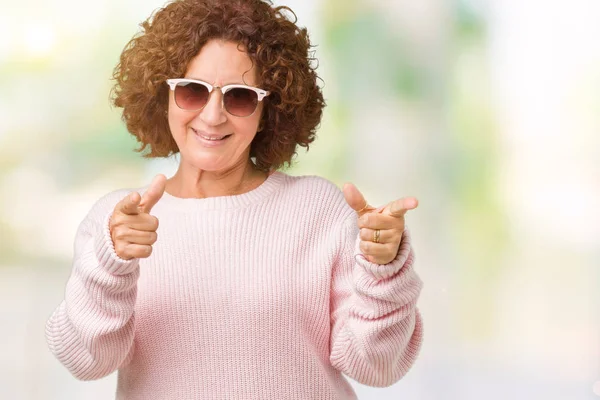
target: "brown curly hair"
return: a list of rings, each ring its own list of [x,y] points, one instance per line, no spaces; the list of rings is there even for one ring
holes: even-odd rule
[[[111,99],[114,106],[123,108],[122,118],[128,130],[142,145],[135,151],[142,152],[148,145],[151,151],[143,156],[147,158],[167,157],[180,151],[170,132],[167,116],[169,89],[165,79],[183,77],[191,60],[210,39],[230,40],[241,45],[257,68],[260,87],[272,93],[265,99],[260,131],[251,144],[250,156],[256,158],[256,167],[264,171],[278,169],[285,164],[290,164],[298,145],[308,148],[314,139],[325,104],[321,90],[317,83],[316,67],[307,30],[296,25],[297,17],[290,8],[284,6],[274,7],[266,0],[176,0],[157,11],[141,24],[142,31],[132,38],[125,47],[111,77],[116,81],[111,91]],[[295,21],[287,19],[286,12],[290,12]]]

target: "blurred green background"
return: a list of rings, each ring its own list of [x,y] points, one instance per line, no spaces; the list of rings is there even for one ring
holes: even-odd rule
[[[421,206],[406,217],[414,238],[419,272],[426,284],[419,303],[425,320],[425,343],[419,360],[404,380],[387,389],[368,388],[353,382],[360,399],[600,399],[600,119],[600,1],[540,2],[458,0],[443,2],[395,0],[280,0],[296,12],[299,25],[308,27],[316,52],[327,106],[317,139],[308,152],[300,151],[288,174],[319,174],[341,186],[346,181],[354,182],[374,205],[404,196],[417,196]],[[178,159],[145,160],[133,150],[137,145],[109,104],[110,75],[126,42],[138,31],[138,24],[165,3],[141,0],[81,2],[67,0],[44,2],[27,0],[2,4],[0,15],[0,284],[1,320],[0,392],[5,399],[112,399],[116,374],[96,382],[80,382],[71,377],[46,348],[43,324],[61,300],[71,267],[73,240],[78,225],[97,198],[117,188],[145,186],[156,173],[173,174]]]

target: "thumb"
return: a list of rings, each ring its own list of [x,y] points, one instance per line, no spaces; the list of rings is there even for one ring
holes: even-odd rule
[[[148,189],[144,194],[140,202],[139,208],[141,212],[150,213],[151,210],[156,204],[160,199],[164,193],[166,186],[166,182],[167,178],[162,174],[158,174],[153,180]]]
[[[367,212],[374,210],[375,208],[368,205],[368,204],[361,192],[351,183],[346,183],[342,190],[346,201],[350,206],[353,209],[361,216]]]

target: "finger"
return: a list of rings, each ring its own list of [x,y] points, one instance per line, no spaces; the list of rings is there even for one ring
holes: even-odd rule
[[[395,256],[389,257],[391,256],[368,256],[367,260],[374,264],[385,265],[389,263],[394,260]]]
[[[148,214],[140,214],[140,217],[145,216],[141,221],[133,221],[128,225],[133,229],[141,231],[153,232],[157,231],[159,224],[159,220],[155,216]]]
[[[154,206],[160,199],[163,195],[166,187],[166,182],[167,178],[162,174],[160,174],[155,177],[147,190],[144,194],[141,201],[139,206],[141,211],[145,213],[149,213]]]
[[[115,227],[114,228],[111,233],[111,237],[114,243],[121,242],[127,243],[148,244],[146,239],[149,239],[151,234],[156,234],[155,232],[139,231],[132,229],[127,226],[120,225]],[[144,243],[137,243],[139,239]]]
[[[152,252],[152,246],[148,245],[141,245],[122,242],[117,243],[119,244],[115,244],[115,251],[117,255],[123,259],[128,260],[135,258],[146,258],[150,256]]]
[[[407,198],[402,198],[395,201],[390,204],[389,209],[389,215],[395,217],[403,217],[408,210],[415,209],[418,205],[418,200],[413,197],[405,197]]]
[[[151,245],[155,243],[157,239],[157,233],[148,231],[140,231],[123,226],[119,226],[114,228],[112,235],[113,240],[116,242],[121,242],[134,244],[147,245]]]
[[[370,241],[361,241],[359,245],[360,250],[365,256],[381,258],[388,257],[394,250],[392,244],[388,244],[374,243]]]
[[[134,230],[132,229],[129,237],[130,237],[129,241],[131,244],[146,245],[152,245],[156,243],[158,237],[156,232],[142,231]]]
[[[379,239],[378,243],[391,243],[400,242],[400,235],[397,230],[394,229],[390,230],[379,230]],[[360,239],[364,241],[370,241],[375,243],[375,234],[376,230],[367,228],[361,228],[359,234]]]
[[[136,215],[139,213],[138,206],[142,197],[136,192],[132,192],[122,200],[121,199],[121,204],[119,208],[118,208],[120,212],[126,215]]]
[[[380,214],[372,212],[365,214],[358,218],[358,227],[361,228],[378,229],[382,230],[387,229],[400,229],[403,222],[397,218],[384,214]]]
[[[111,221],[111,227],[125,226],[134,229],[142,231],[157,231],[159,224],[158,218],[152,215],[144,213],[139,214],[135,215],[128,215],[121,213],[117,213],[112,216]],[[136,213],[138,210],[136,206]]]
[[[136,258],[145,258],[149,257],[152,253],[153,249],[152,246],[146,245],[129,244],[127,246],[129,249],[130,254],[134,256]]]
[[[367,202],[361,192],[351,183],[346,183],[342,190],[346,201],[350,206],[353,209],[359,214],[359,217],[375,209],[374,207],[369,206]]]

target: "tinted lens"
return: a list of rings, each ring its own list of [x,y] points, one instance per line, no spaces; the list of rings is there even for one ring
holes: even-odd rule
[[[251,115],[256,109],[258,102],[258,96],[256,92],[252,90],[243,88],[234,88],[227,91],[223,98],[225,110],[233,115],[243,117]]]
[[[178,83],[174,91],[176,105],[185,110],[199,110],[205,106],[209,97],[209,91],[207,87],[198,83]]]

